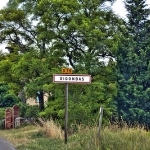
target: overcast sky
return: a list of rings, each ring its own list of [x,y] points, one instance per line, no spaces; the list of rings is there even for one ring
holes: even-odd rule
[[[4,7],[9,0],[1,0],[0,5],[0,9]]]
[[[127,14],[124,4],[124,0],[116,0],[116,2],[114,4],[112,8],[113,8],[114,12],[120,16],[121,17],[125,18],[126,14]],[[146,2],[150,7],[150,0],[146,0]]]

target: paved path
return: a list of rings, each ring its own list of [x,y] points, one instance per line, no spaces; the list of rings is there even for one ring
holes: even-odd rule
[[[0,150],[16,150],[12,144],[0,137]]]

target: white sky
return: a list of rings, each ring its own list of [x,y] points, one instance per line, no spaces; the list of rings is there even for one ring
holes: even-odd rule
[[[125,10],[123,1],[125,0],[116,0],[116,1],[112,7],[114,11],[114,13],[118,14],[120,17],[125,18],[126,14],[126,10]],[[0,5],[0,9],[2,9],[6,4],[9,0],[1,0]],[[146,0],[147,3],[150,7],[150,0]],[[0,49],[4,49],[4,46],[0,45]]]
[[[0,9],[2,9],[6,4],[9,0],[1,0],[0,5]],[[4,44],[0,44],[0,50],[4,50],[2,51],[7,52],[5,48],[5,45]]]
[[[116,1],[113,5],[112,7],[114,12],[115,13],[119,15],[121,17],[125,18],[127,12],[126,11],[124,4],[124,0],[116,0]]]
[[[121,17],[125,18],[125,17],[127,13],[124,5],[124,0],[116,0],[116,1],[113,5],[112,7],[115,13],[119,15]],[[150,7],[150,0],[146,0],[146,5],[147,3]]]
[[[0,9],[4,7],[9,0],[1,0],[0,5]]]

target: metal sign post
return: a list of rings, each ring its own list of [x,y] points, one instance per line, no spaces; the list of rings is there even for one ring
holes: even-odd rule
[[[82,74],[70,74],[68,73],[72,73],[72,69],[70,68],[62,68],[62,73],[66,73],[64,74],[54,74],[53,77],[53,82],[56,83],[65,83],[65,135],[64,133],[65,140],[65,144],[67,144],[67,133],[68,117],[68,83],[75,83],[86,84],[90,84],[91,82],[91,77],[90,75]]]
[[[67,132],[68,118],[68,83],[65,84],[65,91],[66,89],[65,93],[66,91],[65,96],[65,136],[64,134],[65,138],[65,144],[67,144]]]

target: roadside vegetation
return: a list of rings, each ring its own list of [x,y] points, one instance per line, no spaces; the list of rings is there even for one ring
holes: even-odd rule
[[[121,18],[116,15],[107,4],[113,5],[116,0],[36,0],[9,0],[5,8],[0,10],[0,44],[6,44],[5,49],[0,50],[0,129],[4,129],[5,115],[6,108],[10,108],[15,105],[20,106],[20,116],[30,122],[30,124],[15,129],[5,130],[1,130],[0,135],[14,144],[18,150],[81,150],[150,150],[150,134],[147,129],[150,129],[150,45],[150,9],[144,0],[123,0],[128,13],[125,19]],[[65,101],[65,85],[54,83],[53,78],[53,74],[60,74],[62,68],[72,68],[74,74],[87,74],[91,76],[92,80],[91,84],[69,84],[68,101],[68,134],[69,136],[67,145],[64,144],[64,135],[63,131],[64,127]],[[103,117],[103,126],[100,139],[98,139],[98,115],[101,106],[104,110]],[[27,98],[32,98],[38,102],[38,106],[31,106],[27,104]],[[37,118],[44,118],[40,122],[36,122]],[[143,124],[148,126],[141,127],[137,124]],[[111,123],[117,119],[119,123]],[[43,101],[46,95],[47,102]]]
[[[76,127],[78,127],[78,131],[69,134],[67,144],[64,144],[64,135],[63,131],[59,125],[50,120],[50,121],[43,122],[43,126],[42,127],[37,124],[31,125],[23,126],[19,128],[7,130],[1,130],[0,132],[2,137],[3,137],[14,144],[17,150],[52,150],[67,150],[65,149],[72,150],[149,150],[150,144],[150,132],[146,131],[143,127],[145,126],[141,127],[140,126],[135,124],[136,125],[132,128],[129,127],[124,123],[122,127],[120,128],[117,124],[104,127],[103,128],[101,134],[100,139],[98,139],[98,128],[96,127],[89,127],[82,125]]]

